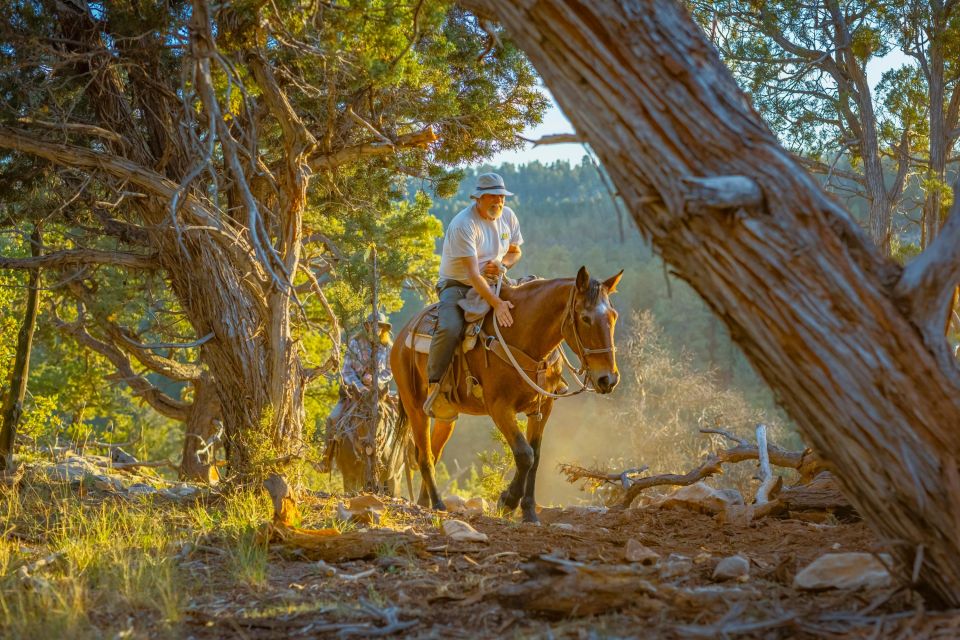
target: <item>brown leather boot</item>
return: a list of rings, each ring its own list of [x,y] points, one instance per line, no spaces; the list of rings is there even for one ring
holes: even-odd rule
[[[440,383],[430,383],[428,389],[428,395],[423,407],[424,412],[430,417],[440,420],[447,421],[455,420],[460,414],[450,401],[446,393],[442,392]]]

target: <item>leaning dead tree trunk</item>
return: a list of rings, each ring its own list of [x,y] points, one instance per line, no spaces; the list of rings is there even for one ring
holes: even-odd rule
[[[14,469],[13,452],[16,436],[16,430],[20,420],[26,391],[29,371],[29,362],[39,302],[39,290],[40,268],[33,268],[29,272],[25,310],[22,324],[18,334],[17,346],[14,364],[11,373],[9,389],[2,408],[2,423],[0,423],[0,473]],[[35,257],[39,255],[41,247],[41,234],[39,226],[35,225],[30,237],[31,253]]]
[[[671,0],[582,2],[575,0],[470,0],[469,5],[499,18],[525,50],[578,132],[590,141],[630,209],[634,221],[679,276],[688,281],[727,324],[734,339],[818,451],[835,466],[849,498],[907,568],[919,562],[919,589],[939,605],[960,606],[960,474],[957,469],[960,447],[960,375],[942,334],[943,309],[960,273],[960,214],[956,211],[934,243],[904,271],[883,257],[839,205],[827,196],[763,124],[710,45],[679,4]]]

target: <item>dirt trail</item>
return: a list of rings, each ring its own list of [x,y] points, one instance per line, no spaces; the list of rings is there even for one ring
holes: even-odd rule
[[[919,599],[909,591],[895,586],[875,591],[810,593],[792,587],[795,573],[823,553],[856,551],[877,552],[882,550],[865,524],[823,524],[768,518],[745,526],[719,523],[712,517],[692,512],[639,508],[622,511],[599,511],[582,508],[543,509],[541,527],[484,515],[464,518],[490,539],[486,542],[456,542],[444,535],[438,526],[444,515],[397,501],[390,504],[391,526],[422,536],[416,549],[384,547],[374,558],[330,566],[300,559],[281,547],[272,548],[267,587],[223,597],[216,594],[215,558],[198,559],[183,566],[199,580],[212,581],[211,596],[193,601],[185,630],[196,639],[230,636],[261,639],[296,637],[368,637],[390,631],[397,637],[430,638],[585,637],[705,638],[722,637],[789,638],[852,637],[960,637],[960,616],[916,614]],[[558,615],[524,609],[525,598],[507,595],[511,586],[530,581],[529,562],[543,555],[587,564],[591,572],[633,570],[625,559],[625,547],[632,538],[660,554],[662,566],[676,553],[690,560],[677,560],[678,574],[666,577],[652,568],[639,570],[615,589],[628,591],[641,584],[652,591],[627,598],[626,605],[597,615]],[[710,578],[718,560],[738,553],[750,559],[750,576],[747,580],[717,583]],[[315,498],[303,505],[303,513],[325,513],[336,499]],[[582,596],[586,608],[591,596]]]

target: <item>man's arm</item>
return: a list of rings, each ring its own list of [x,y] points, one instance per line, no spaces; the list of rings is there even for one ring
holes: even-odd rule
[[[520,260],[522,256],[522,252],[520,246],[512,243],[502,261],[504,266],[509,269],[516,265]]]
[[[490,287],[483,275],[481,274],[476,256],[469,256],[460,259],[467,269],[469,282],[484,300],[490,304],[496,316],[499,323],[503,326],[508,327],[512,325],[513,319],[510,310],[514,306],[511,302],[500,299]]]
[[[492,260],[484,265],[483,274],[488,277],[498,277],[501,263],[505,270],[512,267],[520,260],[522,253],[519,245],[511,244],[502,261]]]
[[[377,365],[378,371],[378,384],[382,387],[388,384],[392,377],[389,361],[389,347],[381,344],[378,349],[377,357],[378,361]]]
[[[350,340],[343,361],[342,376],[345,384],[353,386],[359,390],[365,390],[366,388],[360,377],[362,373],[357,352],[357,346],[354,340]]]

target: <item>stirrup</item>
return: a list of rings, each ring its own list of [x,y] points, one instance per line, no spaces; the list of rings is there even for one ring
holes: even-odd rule
[[[429,417],[443,421],[450,421],[454,420],[459,416],[459,412],[453,405],[445,393],[441,391],[441,383],[437,383],[427,398],[423,406],[423,410]]]

